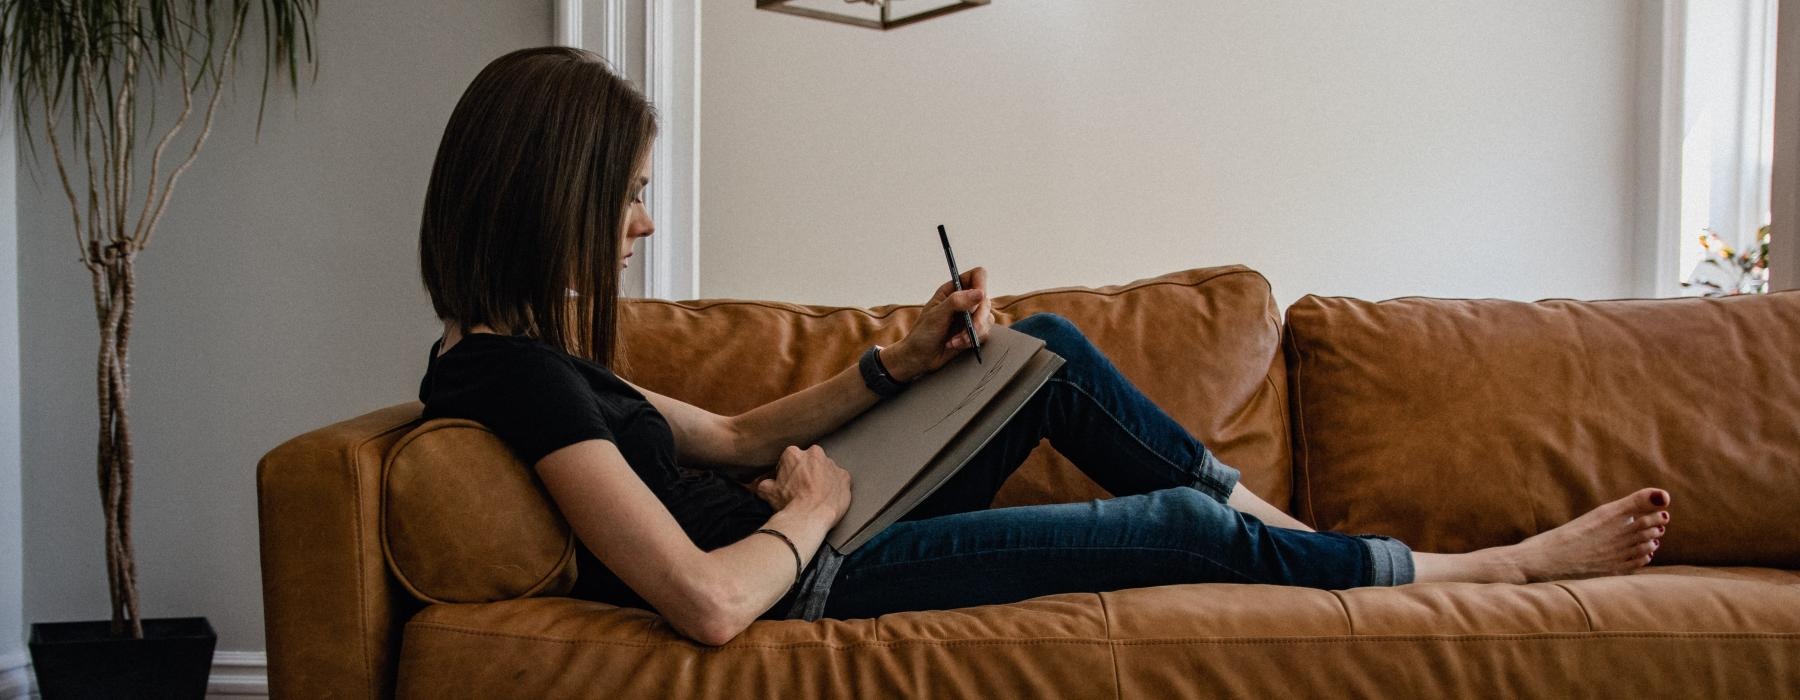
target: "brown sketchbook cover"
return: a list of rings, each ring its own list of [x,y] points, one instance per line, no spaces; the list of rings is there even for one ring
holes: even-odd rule
[[[983,361],[978,363],[972,352],[966,352],[933,373],[918,380],[902,394],[884,400],[818,442],[827,456],[851,473],[852,502],[843,519],[828,533],[826,540],[838,553],[847,554],[887,527],[929,495],[979,451],[1036,392],[1065,361],[1045,348],[1042,340],[1002,326],[994,326],[982,347]]]

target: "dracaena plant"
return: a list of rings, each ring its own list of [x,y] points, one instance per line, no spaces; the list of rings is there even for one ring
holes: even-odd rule
[[[297,93],[300,52],[313,64],[312,29],[319,0],[0,0],[0,68],[12,85],[21,133],[31,135],[36,124],[54,160],[57,181],[66,195],[80,261],[91,274],[94,308],[99,325],[97,474],[105,524],[106,559],[114,635],[142,638],[131,531],[133,455],[128,410],[127,354],[135,299],[134,261],[151,240],[180,177],[193,165],[209,133],[223,90],[238,61],[240,44],[247,31],[263,35],[262,105],[266,106],[271,77],[282,77]],[[159,95],[179,95],[182,108],[159,127],[155,106]],[[39,147],[35,137],[26,139],[35,163]]]

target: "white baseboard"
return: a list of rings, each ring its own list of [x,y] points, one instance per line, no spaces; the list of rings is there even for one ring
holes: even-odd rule
[[[264,651],[223,651],[215,653],[208,685],[207,698],[267,698],[269,694],[267,656]]]
[[[208,684],[207,699],[268,698],[267,655],[261,651],[216,651]],[[24,700],[37,697],[35,680],[30,670],[29,651],[21,651],[0,657],[0,700]]]

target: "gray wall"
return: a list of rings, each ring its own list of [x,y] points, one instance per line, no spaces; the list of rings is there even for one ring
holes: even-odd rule
[[[261,650],[263,643],[254,470],[258,457],[291,435],[412,397],[437,325],[419,283],[414,249],[424,189],[443,125],[462,90],[486,62],[509,50],[550,41],[550,3],[418,0],[324,3],[318,27],[319,78],[296,98],[272,95],[259,144],[253,137],[259,75],[240,76],[195,167],[185,176],[148,252],[139,258],[138,307],[130,358],[137,465],[136,535],[143,613],[150,617],[205,615],[219,632],[219,650]],[[19,287],[24,419],[24,619],[32,622],[105,618],[109,613],[93,457],[96,423],[93,359],[97,341],[87,272],[76,262],[67,210],[45,153],[38,183],[19,170]],[[246,45],[246,57],[259,57],[261,46]]]

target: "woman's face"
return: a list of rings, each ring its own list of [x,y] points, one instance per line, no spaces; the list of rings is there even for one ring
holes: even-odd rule
[[[633,254],[633,246],[637,239],[646,237],[654,233],[654,227],[643,198],[643,192],[650,179],[651,158],[647,152],[637,168],[630,187],[628,204],[625,215],[625,221],[619,254],[619,264],[621,269],[628,267],[627,259]]]

